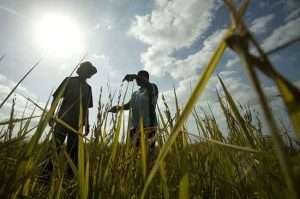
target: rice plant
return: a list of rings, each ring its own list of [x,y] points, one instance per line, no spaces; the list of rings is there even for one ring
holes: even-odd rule
[[[28,98],[28,103],[32,103],[36,108],[30,115],[19,118],[14,118],[14,102],[7,120],[0,121],[0,198],[169,198],[299,198],[299,190],[295,187],[300,181],[300,141],[288,133],[285,126],[275,121],[258,78],[256,68],[274,81],[283,99],[295,131],[299,135],[299,123],[300,91],[276,70],[247,27],[242,18],[250,1],[243,1],[238,10],[231,0],[224,0],[231,14],[232,22],[204,71],[200,76],[197,84],[183,109],[180,108],[175,89],[173,100],[176,108],[173,112],[163,96],[163,105],[156,108],[159,119],[159,125],[156,136],[156,159],[152,161],[147,152],[146,128],[141,130],[141,144],[139,150],[132,146],[123,111],[119,112],[115,117],[110,117],[108,111],[115,97],[111,93],[107,99],[103,99],[102,88],[98,100],[98,109],[97,120],[92,129],[92,136],[87,138],[82,135],[83,129],[74,130],[54,115],[59,99],[55,101],[51,108],[39,106],[34,100]],[[231,48],[241,59],[260,101],[263,115],[255,115],[251,107],[238,105],[223,80],[219,78],[222,90],[216,91],[227,129],[223,130],[212,112],[201,109],[197,106],[200,97],[227,47]],[[75,165],[63,146],[59,153],[52,139],[53,129],[45,128],[51,118],[70,129],[79,136],[78,165]],[[19,85],[37,65],[36,63],[24,76],[1,103],[0,108],[6,103]],[[129,88],[122,87],[117,98],[118,104],[123,104]],[[45,167],[50,160],[53,166],[50,178],[44,179]],[[192,132],[186,126],[186,121],[190,115],[196,127]],[[254,45],[258,52],[258,56],[252,55],[248,48],[249,44]],[[262,117],[266,119],[271,135],[264,132]],[[66,170],[71,169],[73,176],[68,176]],[[36,109],[42,110],[42,114],[37,116]],[[33,120],[39,118],[38,123],[34,126]],[[17,129],[15,123],[21,124]],[[81,117],[80,126],[83,122]]]

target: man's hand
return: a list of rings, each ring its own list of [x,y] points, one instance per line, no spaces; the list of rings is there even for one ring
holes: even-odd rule
[[[116,113],[122,108],[119,106],[113,106],[112,108],[107,111],[109,112]]]
[[[127,74],[123,79],[122,81],[128,81],[128,82],[132,81],[137,78],[137,75],[135,74]]]

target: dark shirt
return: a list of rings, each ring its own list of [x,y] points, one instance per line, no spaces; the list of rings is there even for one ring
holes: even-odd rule
[[[80,81],[80,80],[78,76],[76,77],[69,77],[64,79],[64,80],[57,89],[54,93],[53,96],[55,99],[59,95],[65,84],[66,84],[66,86],[63,94],[62,95],[63,100],[58,112],[58,117],[69,124],[74,127],[78,127],[79,122],[80,108],[80,101],[82,102],[82,114],[83,124],[85,124],[85,120],[88,108],[89,108],[93,107],[92,92],[91,87],[85,82]],[[81,100],[80,100],[80,96],[82,96]]]

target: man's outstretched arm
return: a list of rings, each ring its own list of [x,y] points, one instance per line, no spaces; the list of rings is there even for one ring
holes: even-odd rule
[[[142,77],[135,74],[127,74],[123,79],[122,81],[127,81],[129,82],[135,80],[135,79],[139,81],[142,86],[145,87],[148,91],[154,95],[157,95],[158,93],[158,91],[156,85],[154,89],[152,82],[151,84],[148,79]]]
[[[130,101],[125,104],[121,106],[113,106],[110,110],[109,108],[108,112],[116,113],[121,110],[123,109],[124,110],[129,110],[130,108]]]

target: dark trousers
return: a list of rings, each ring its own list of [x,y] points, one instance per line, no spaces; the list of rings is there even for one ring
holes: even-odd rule
[[[57,152],[59,152],[63,145],[66,138],[67,136],[67,152],[72,160],[77,167],[78,159],[78,135],[77,135],[70,130],[66,128],[59,124],[57,124],[54,129],[54,138],[57,149]],[[75,128],[76,130],[79,128]]]
[[[149,143],[147,143],[148,140],[150,140],[154,139],[156,132],[155,130],[150,130],[152,131],[144,131],[145,133],[146,141],[148,148],[148,152],[151,158],[154,158],[155,148],[155,140]],[[140,133],[137,129],[133,128],[134,129],[130,129],[130,139],[132,144],[138,149],[140,146]]]
[[[53,138],[55,142],[57,155],[60,152],[63,146],[64,142],[67,136],[67,152],[70,157],[73,161],[76,166],[78,165],[78,135],[77,135],[68,129],[59,124],[56,124],[55,128],[54,126]],[[44,180],[48,181],[51,174],[53,170],[53,165],[51,159],[49,158],[45,163],[44,167],[42,171],[42,175],[44,179]],[[70,167],[68,167],[67,172],[69,176],[73,176],[73,172]],[[74,124],[73,126],[74,130],[79,128],[74,128]]]

